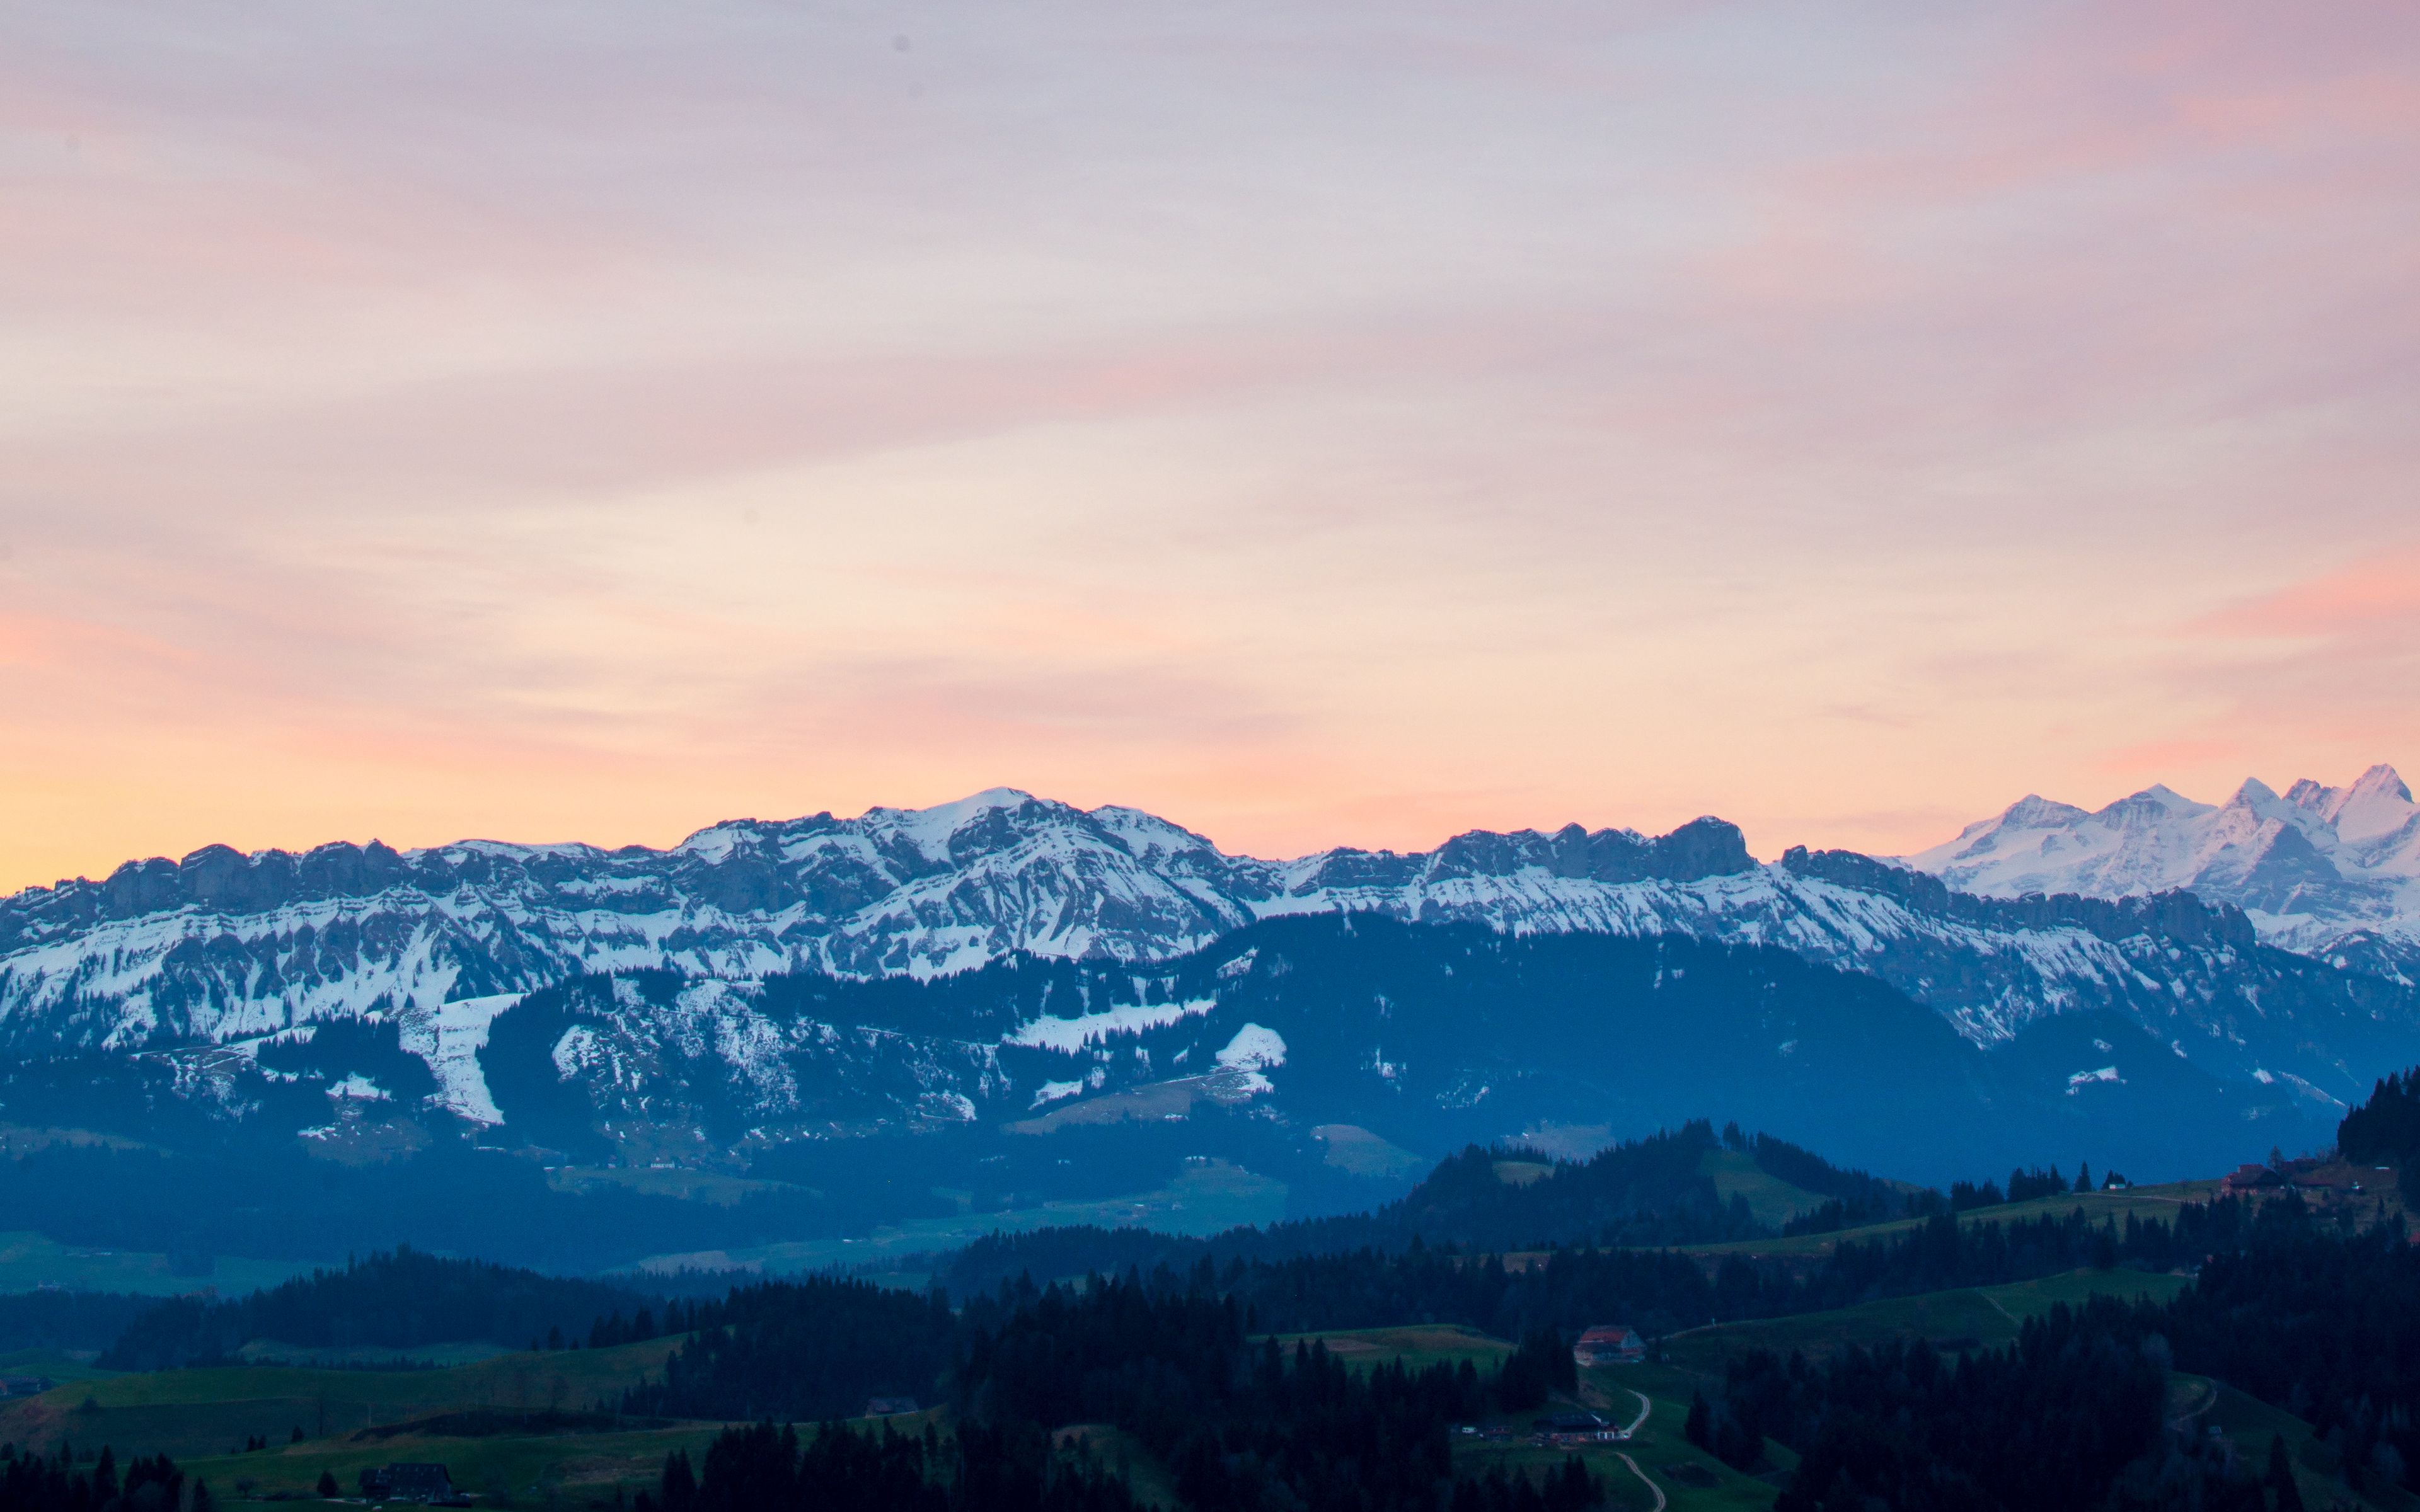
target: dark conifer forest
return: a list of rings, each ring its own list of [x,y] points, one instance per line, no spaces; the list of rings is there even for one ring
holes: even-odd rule
[[[403,1349],[441,1341],[484,1341],[513,1349],[546,1337],[584,1335],[607,1315],[635,1315],[655,1299],[621,1287],[479,1262],[434,1257],[406,1247],[361,1259],[230,1302],[186,1296],[153,1304],[127,1326],[100,1362],[109,1369],[156,1369],[225,1359],[253,1340],[267,1340],[300,1349],[373,1346]]]
[[[1377,1512],[1414,1508],[1481,1512],[1577,1512],[1603,1500],[1603,1488],[1574,1462],[1537,1484],[1510,1477],[1454,1476],[1449,1451],[1450,1429],[1497,1406],[1533,1407],[1543,1396],[1543,1372],[1570,1368],[1569,1349],[1550,1335],[1485,1377],[1469,1365],[1353,1371],[1318,1343],[1285,1349],[1271,1337],[1249,1338],[1240,1307],[1205,1269],[1183,1285],[1102,1278],[1080,1289],[976,1299],[963,1312],[947,1381],[964,1427],[952,1445],[829,1428],[806,1439],[770,1424],[725,1431],[695,1477],[686,1462],[668,1465],[660,1496],[664,1509],[899,1505],[1121,1512],[1132,1502],[1098,1464],[1051,1448],[1057,1429],[1103,1423],[1130,1434],[1173,1473],[1181,1501],[1196,1512],[1280,1506]],[[939,1468],[939,1485],[928,1489],[917,1477]]]

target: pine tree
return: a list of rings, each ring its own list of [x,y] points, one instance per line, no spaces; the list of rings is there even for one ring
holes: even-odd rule
[[[2275,1512],[2304,1512],[2304,1504],[2292,1473],[2288,1452],[2281,1434],[2273,1434],[2268,1459],[2268,1466],[2264,1480],[2275,1497]]]
[[[317,1493],[324,1499],[334,1499],[340,1495],[340,1487],[330,1470],[323,1470],[318,1480]]]
[[[666,1512],[689,1512],[695,1501],[696,1483],[691,1464],[685,1451],[675,1450],[668,1454],[661,1478],[661,1487]]]

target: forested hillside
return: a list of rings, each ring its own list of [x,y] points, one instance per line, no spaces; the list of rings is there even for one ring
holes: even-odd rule
[[[1042,1279],[1157,1266],[1188,1268],[1202,1258],[1268,1260],[1369,1249],[1391,1253],[1418,1243],[1486,1251],[1559,1246],[1631,1247],[1708,1243],[1776,1235],[1784,1226],[1758,1219],[1737,1194],[1726,1199],[1710,1172],[1709,1157],[1725,1150],[1746,1156],[1756,1168],[1826,1204],[1820,1209],[1832,1227],[1947,1211],[1943,1196],[1840,1167],[1792,1143],[1729,1125],[1718,1138],[1709,1120],[1696,1119],[1669,1131],[1614,1144],[1583,1161],[1554,1158],[1517,1144],[1468,1148],[1442,1162],[1407,1195],[1371,1212],[1289,1223],[1193,1240],[1133,1228],[1067,1227],[988,1236],[952,1255],[939,1273],[943,1283],[960,1292],[985,1289],[1024,1273]]]
[[[100,1362],[112,1369],[157,1369],[227,1359],[256,1340],[294,1350],[376,1346],[403,1349],[442,1342],[481,1341],[510,1349],[583,1338],[605,1317],[636,1318],[662,1299],[595,1281],[556,1277],[480,1261],[442,1258],[405,1247],[327,1270],[239,1300],[218,1301],[194,1295],[163,1301],[134,1319]]]

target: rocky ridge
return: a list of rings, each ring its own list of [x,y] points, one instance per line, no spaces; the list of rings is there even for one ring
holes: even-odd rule
[[[1338,849],[1285,862],[1228,856],[1200,835],[1130,808],[1085,810],[1002,789],[928,810],[718,824],[666,850],[472,841],[411,852],[347,844],[246,856],[224,847],[123,866],[105,879],[28,890],[0,903],[0,1042],[21,1053],[240,1048],[324,1021],[374,1016],[399,1024],[405,1048],[427,1060],[458,1113],[481,1116],[474,1061],[488,1021],[525,993],[588,974],[663,970],[698,981],[753,981],[793,973],[930,979],[1016,955],[1145,964],[1180,957],[1253,921],[1293,915],[1371,913],[1419,923],[1478,923],[1511,933],[1680,934],[1733,945],[1766,945],[1882,978],[1987,1047],[2047,1015],[2102,1009],[2124,1014],[2178,1053],[2229,1079],[2283,1077],[2320,1097],[2343,1097],[2381,1048],[2414,1038],[2402,1004],[2260,943],[2257,917],[2181,893],[2118,903],[2073,896],[2004,900],[1969,896],[1908,868],[1848,853],[1795,851],[1761,865],[1732,825],[1703,818],[1659,838],[1619,829],[1466,833],[1425,854]]]

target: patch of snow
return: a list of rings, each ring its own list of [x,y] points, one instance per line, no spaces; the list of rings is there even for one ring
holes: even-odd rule
[[[390,1094],[372,1081],[358,1073],[353,1073],[329,1087],[327,1094],[332,1100],[374,1102],[390,1100]]]
[[[1079,1095],[1086,1088],[1082,1081],[1053,1081],[1043,1084],[1029,1107],[1038,1108],[1056,1102]]]
[[[1034,1018],[1001,1039],[1001,1044],[1033,1048],[1046,1048],[1071,1054],[1079,1053],[1091,1042],[1116,1033],[1135,1033],[1176,1024],[1186,1018],[1208,1013],[1218,1006],[1215,999],[1198,999],[1176,1003],[1120,1005],[1106,1011],[1067,1018],[1046,1015]]]
[[[488,1088],[478,1057],[495,1018],[520,1001],[522,994],[506,994],[442,1003],[432,1008],[409,1011],[397,1018],[400,1047],[425,1060],[439,1085],[435,1102],[470,1122],[487,1126],[498,1126],[504,1120]]]
[[[1253,1072],[1281,1068],[1285,1063],[1287,1048],[1281,1037],[1273,1029],[1249,1023],[1242,1026],[1226,1046],[1216,1055],[1218,1066],[1238,1071]]]
[[[551,1050],[551,1058],[557,1072],[559,1080],[570,1081],[608,1059],[608,1052],[597,1033],[585,1025],[575,1025],[561,1037]]]

